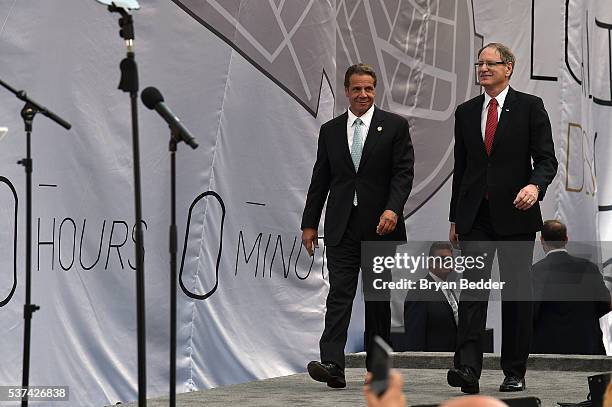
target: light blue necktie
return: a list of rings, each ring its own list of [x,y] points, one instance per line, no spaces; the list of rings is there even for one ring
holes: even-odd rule
[[[361,126],[363,123],[361,119],[357,118],[353,123],[354,131],[353,135],[353,139],[351,147],[351,157],[356,171],[358,170],[362,153],[363,148],[363,144],[361,134]],[[358,206],[356,190],[355,190],[353,205]]]

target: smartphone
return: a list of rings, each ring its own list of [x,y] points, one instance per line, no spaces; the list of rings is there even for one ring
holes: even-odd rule
[[[375,336],[371,352],[371,367],[372,379],[369,387],[380,397],[387,390],[389,382],[389,372],[391,368],[391,357],[392,349],[381,337]]]

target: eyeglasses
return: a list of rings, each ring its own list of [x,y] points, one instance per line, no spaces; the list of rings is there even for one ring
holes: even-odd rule
[[[486,65],[486,66],[490,68],[495,66],[498,65],[505,65],[506,63],[502,61],[479,61],[475,63],[474,66],[478,68],[481,68]]]

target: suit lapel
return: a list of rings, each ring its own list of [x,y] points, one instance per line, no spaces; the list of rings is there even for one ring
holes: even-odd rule
[[[440,299],[440,302],[445,303],[449,307],[445,307],[455,325],[458,323],[455,321],[453,308],[450,302],[450,301],[442,290],[437,291],[437,292]],[[428,273],[425,278],[431,282],[435,282],[434,278]],[[455,300],[457,301],[457,306],[458,304],[458,300],[455,296]],[[450,293],[449,291],[449,295],[454,295]]]
[[[469,122],[474,126],[474,130],[469,133],[477,136],[476,144],[478,145],[482,155],[487,156],[486,149],[484,142],[484,136],[481,129],[482,111],[484,100],[484,94],[480,94],[475,101],[468,112],[470,120]]]
[[[495,151],[496,147],[502,139],[506,136],[508,123],[512,120],[514,113],[515,109],[513,109],[514,102],[516,101],[516,92],[510,87],[506,96],[502,109],[498,125],[495,134],[492,147],[491,148],[491,156]]]
[[[346,112],[340,116],[339,115],[339,119],[335,125],[335,128],[331,132],[336,137],[338,148],[345,164],[355,173],[355,169],[350,153],[350,147],[348,144],[347,132],[348,112]]]
[[[377,144],[384,131],[383,120],[383,116],[380,111],[377,107],[375,107],[363,150],[362,155],[360,162],[359,168],[362,168],[365,163]],[[382,130],[377,130],[380,128]]]

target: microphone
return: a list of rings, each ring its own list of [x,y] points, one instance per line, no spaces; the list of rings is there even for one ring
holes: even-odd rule
[[[198,144],[187,128],[181,123],[179,119],[166,105],[163,97],[158,89],[154,87],[148,87],[142,91],[141,96],[142,101],[146,107],[157,112],[167,123],[173,132],[176,132],[178,138],[182,140],[194,149],[198,147]]]

